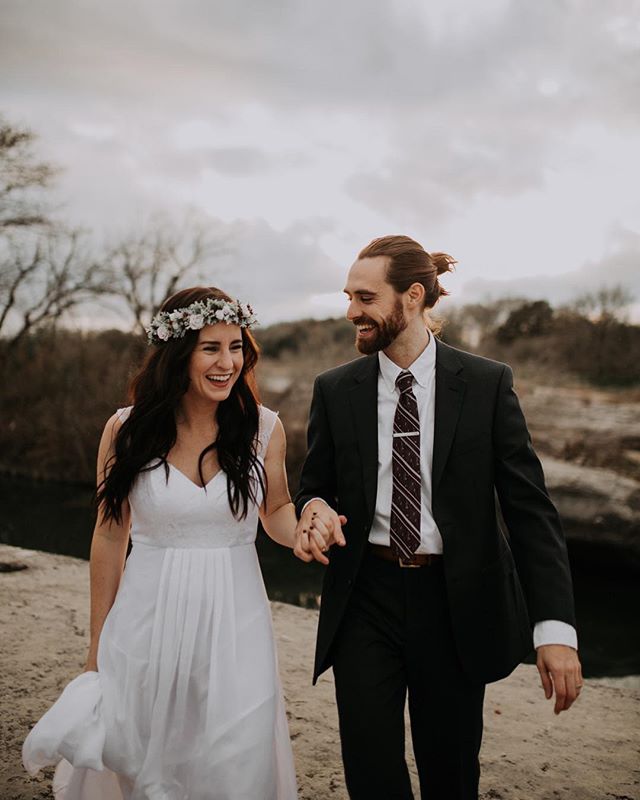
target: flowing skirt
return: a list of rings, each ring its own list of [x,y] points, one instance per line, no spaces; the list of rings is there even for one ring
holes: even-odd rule
[[[136,543],[129,557],[115,601],[101,632],[98,655],[98,671],[78,675],[31,731],[23,747],[23,763],[32,774],[45,765],[59,762],[54,782],[55,800],[295,800],[297,796],[294,766],[277,667],[270,611],[254,544],[225,548],[162,548]]]

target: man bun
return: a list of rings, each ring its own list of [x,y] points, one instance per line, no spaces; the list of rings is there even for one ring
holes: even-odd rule
[[[454,266],[459,262],[448,254],[443,252],[436,252],[429,254],[436,269],[437,275],[439,276],[447,272],[451,272],[454,270]]]

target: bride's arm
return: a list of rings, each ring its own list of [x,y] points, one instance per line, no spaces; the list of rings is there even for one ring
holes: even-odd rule
[[[289,492],[285,466],[286,446],[286,439],[284,430],[281,421],[277,418],[269,442],[265,456],[264,463],[267,490],[265,499],[260,509],[260,520],[265,531],[273,540],[289,548],[293,548],[295,544],[295,533],[297,522],[295,511]]]
[[[329,532],[327,543],[319,530],[303,531],[308,534],[311,553],[305,548],[297,547],[296,532],[299,527],[295,512],[295,507],[291,500],[288,487],[285,464],[286,454],[286,441],[285,432],[281,422],[277,418],[268,446],[264,463],[267,482],[267,496],[260,510],[260,519],[267,534],[275,541],[294,550],[296,556],[304,561],[309,562],[315,559],[326,565],[330,562],[324,554],[333,539]]]
[[[123,570],[129,537],[130,515],[128,503],[124,502],[122,509],[122,519],[120,525],[112,520],[105,522],[102,518],[102,509],[99,509],[92,540],[90,558],[91,607],[90,625],[90,641],[85,670],[97,670],[97,655],[99,638],[105,619],[114,601]],[[98,455],[97,477],[98,485],[102,482],[108,462],[113,452],[113,440],[121,423],[115,414],[106,424],[100,443]]]

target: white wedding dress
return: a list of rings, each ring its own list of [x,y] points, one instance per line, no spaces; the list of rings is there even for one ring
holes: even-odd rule
[[[69,683],[58,700],[33,728],[23,745],[23,762],[32,775],[45,765],[58,763],[53,787],[56,800],[294,800],[297,796],[294,766],[278,673],[270,611],[255,548],[258,509],[253,503],[245,520],[234,519],[228,503],[226,474],[219,472],[202,489],[171,465],[167,482],[163,467],[139,474],[130,495],[132,547],[114,603],[106,619],[99,642],[98,672],[85,672]],[[261,406],[258,453],[262,460],[276,419],[275,413]]]

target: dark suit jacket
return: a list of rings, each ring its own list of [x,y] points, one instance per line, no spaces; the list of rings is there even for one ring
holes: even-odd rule
[[[546,491],[540,462],[535,454],[512,382],[512,370],[506,365],[461,351],[437,341],[434,444],[432,478],[432,511],[443,540],[443,563],[455,640],[463,668],[473,681],[485,683],[505,677],[532,649],[532,624],[548,618],[575,625],[571,578],[560,518]],[[308,454],[303,467],[296,505],[299,514],[306,501],[319,496],[349,520],[344,528],[346,547],[332,547],[323,585],[313,682],[332,662],[332,645],[350,596],[366,546],[375,508],[377,487],[377,399],[378,357],[374,354],[325,372],[316,379],[308,427]],[[500,530],[496,513],[495,492],[508,530],[508,539]]]

